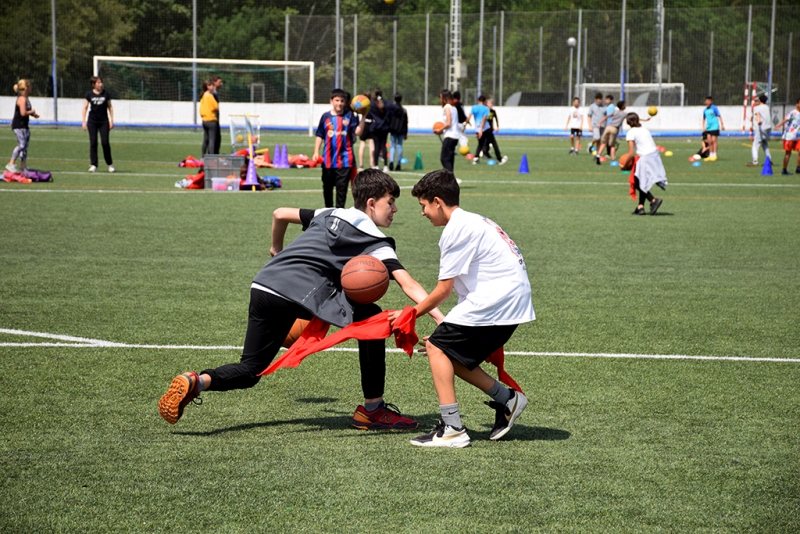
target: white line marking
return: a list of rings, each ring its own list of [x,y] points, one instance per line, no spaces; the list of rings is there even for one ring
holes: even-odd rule
[[[212,346],[188,345],[129,344],[65,335],[0,328],[0,333],[60,340],[65,341],[72,341],[76,343],[62,343],[46,342],[38,343],[0,342],[0,347],[65,347],[88,348],[124,348],[170,350],[233,350],[240,351],[243,347],[232,345]],[[800,359],[794,358],[781,358],[722,356],[682,355],[619,353],[563,352],[507,351],[506,355],[524,356],[557,357],[607,358],[622,359],[696,360],[709,361],[736,361],[790,363],[800,363]],[[322,352],[356,352],[358,348],[335,347]],[[402,349],[386,349],[392,353],[403,353]]]

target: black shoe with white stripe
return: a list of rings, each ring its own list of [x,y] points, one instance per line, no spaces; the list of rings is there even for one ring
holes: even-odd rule
[[[506,404],[502,404],[495,401],[485,402],[488,406],[496,410],[496,417],[494,426],[490,434],[489,440],[498,440],[504,436],[512,427],[519,416],[524,410],[528,403],[527,397],[521,393],[510,389],[511,397]]]

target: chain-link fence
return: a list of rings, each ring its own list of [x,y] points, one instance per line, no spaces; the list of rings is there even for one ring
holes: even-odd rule
[[[769,81],[771,6],[701,9],[631,10],[624,16],[626,53],[621,57],[623,17],[621,11],[497,12],[461,16],[462,58],[465,74],[458,82],[465,101],[470,102],[478,92],[492,95],[503,105],[516,93],[516,101],[524,105],[566,105],[569,94],[577,94],[577,83],[618,83],[624,70],[626,83],[651,83],[664,82],[685,84],[684,105],[700,105],[707,94],[713,94],[718,105],[741,104],[745,81]],[[436,104],[438,92],[448,84],[450,15],[446,14],[383,16],[366,14],[341,16],[338,22],[339,44],[337,48],[337,19],[332,16],[272,14],[252,23],[269,24],[267,34],[254,38],[246,28],[221,38],[205,33],[220,21],[199,21],[198,57],[314,61],[316,80],[315,102],[326,102],[335,83],[354,93],[381,87],[386,95],[401,91],[407,104]],[[59,44],[59,97],[82,97],[88,89],[92,53],[132,56],[153,55],[191,57],[191,26],[170,34],[134,32],[127,41],[119,40],[113,50],[75,49]],[[772,89],[774,102],[793,102],[800,94],[800,35],[795,34],[800,6],[778,6],[775,20]],[[18,76],[33,78],[35,96],[52,96],[49,46],[37,46],[26,53],[34,72],[15,65],[0,70],[0,86],[7,95]],[[569,37],[577,39],[573,49],[566,44]],[[242,91],[243,99],[251,93]]]

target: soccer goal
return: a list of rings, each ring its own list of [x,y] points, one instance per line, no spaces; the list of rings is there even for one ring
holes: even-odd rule
[[[288,127],[299,125],[286,123],[287,117],[295,121],[307,114],[308,135],[313,135],[314,123],[313,101],[314,95],[314,63],[310,61],[267,61],[255,60],[93,56],[93,75],[103,77],[104,84],[115,100],[115,113],[127,113],[133,123],[172,126],[196,125],[200,123],[198,103],[202,95],[202,81],[219,75],[224,83],[218,92],[223,112],[220,118],[222,125],[227,126],[228,114],[258,113],[263,117],[274,116],[279,126]],[[281,113],[269,113],[266,104],[296,104],[306,109],[287,110]],[[119,108],[124,101],[125,109]]]
[[[610,94],[614,96],[615,102],[623,98],[629,107],[642,107],[654,105],[659,105],[659,90],[661,94],[660,105],[665,106],[684,106],[684,83],[625,83],[623,97],[620,83],[586,83],[579,86],[579,94],[583,105],[588,105],[594,101],[594,94],[600,91],[604,96]]]

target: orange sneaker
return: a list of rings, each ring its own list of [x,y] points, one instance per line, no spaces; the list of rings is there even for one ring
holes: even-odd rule
[[[199,376],[194,372],[189,372],[176,376],[172,381],[168,390],[159,401],[159,411],[162,417],[170,424],[174,424],[179,420],[183,413],[185,406],[196,400],[201,402],[194,402],[199,405],[202,401],[199,397]]]
[[[399,429],[403,430],[410,429],[417,429],[418,423],[413,419],[403,416],[395,405],[384,403],[372,412],[367,411],[362,404],[358,406],[353,416],[351,426],[358,429],[365,430]]]

